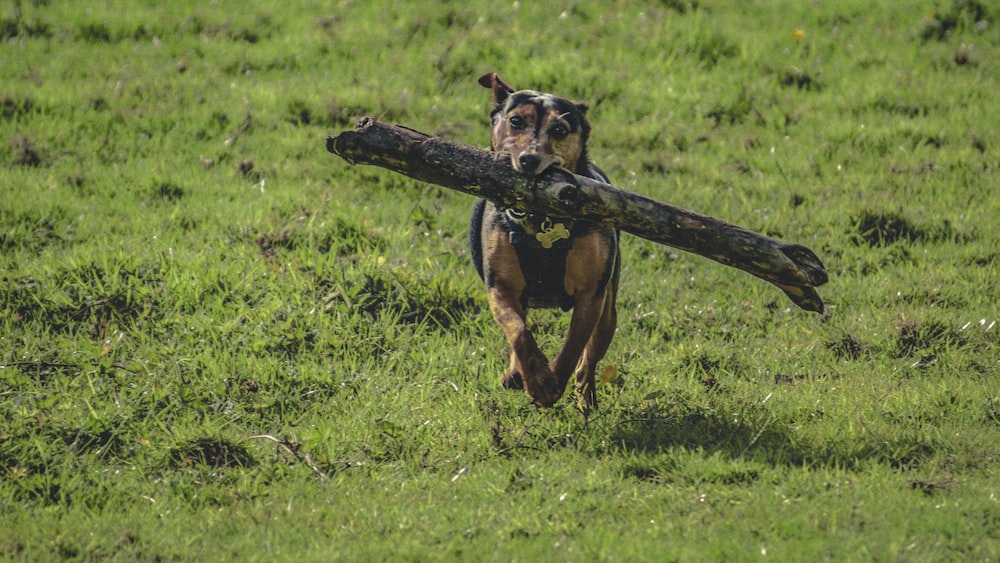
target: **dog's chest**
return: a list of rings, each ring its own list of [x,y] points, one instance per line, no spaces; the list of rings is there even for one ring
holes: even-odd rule
[[[575,302],[574,298],[566,293],[565,286],[566,259],[572,244],[572,223],[554,221],[546,217],[542,218],[505,214],[503,223],[511,244],[515,250],[526,285],[522,298],[523,305],[530,308],[559,308],[565,310],[571,309]]]

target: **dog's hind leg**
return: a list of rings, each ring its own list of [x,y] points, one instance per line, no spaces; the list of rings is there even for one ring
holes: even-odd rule
[[[579,406],[584,412],[597,407],[596,388],[595,376],[597,364],[602,360],[611,344],[616,328],[616,323],[615,288],[610,284],[606,289],[603,312],[584,350],[577,367],[575,387],[579,398]]]
[[[565,386],[570,376],[576,373],[575,387],[580,394],[581,407],[587,408],[596,406],[596,394],[594,377],[597,364],[607,351],[615,329],[612,297],[609,285],[602,290],[585,299],[578,299],[574,308],[565,342],[552,367],[558,385]]]
[[[598,292],[584,298],[577,298],[570,321],[570,325],[562,348],[552,365],[552,369],[558,385],[565,386],[571,376],[581,361],[585,349],[591,339],[604,307],[604,292]]]
[[[596,405],[594,374],[597,364],[607,351],[615,331],[615,296],[618,268],[616,248],[607,234],[596,231],[575,239],[566,260],[565,291],[574,298],[574,306],[569,328],[563,348],[551,366],[558,385],[565,386],[570,376],[577,372],[576,388],[582,395],[581,400],[588,406]]]

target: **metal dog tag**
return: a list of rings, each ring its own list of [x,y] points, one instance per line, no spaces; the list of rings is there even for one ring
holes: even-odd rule
[[[536,234],[536,238],[543,248],[548,249],[552,248],[553,244],[557,241],[570,238],[570,233],[563,223],[559,223],[553,224],[551,219],[546,217],[540,226],[541,230]]]

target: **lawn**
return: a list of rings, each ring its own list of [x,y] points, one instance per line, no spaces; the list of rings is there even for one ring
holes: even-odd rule
[[[865,2],[611,2],[194,2],[14,0],[0,11],[0,560],[571,560],[997,560],[1000,549],[1000,9],[981,0],[920,1],[914,6]],[[618,186],[814,249],[829,271],[825,318],[796,308],[777,288],[734,269],[635,237],[624,236],[618,331],[606,360],[618,377],[598,385],[599,411],[581,415],[571,392],[551,410],[531,407],[525,394],[499,388],[508,350],[490,314],[466,244],[471,197],[375,168],[350,165],[326,152],[323,141],[368,115],[468,144],[488,146],[489,94],[474,79],[489,70],[517,87],[547,90],[590,103],[591,155]],[[538,310],[530,318],[544,350],[554,354],[569,323],[564,314]]]

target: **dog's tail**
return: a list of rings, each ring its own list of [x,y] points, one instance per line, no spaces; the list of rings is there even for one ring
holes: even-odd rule
[[[486,200],[481,198],[476,200],[472,213],[469,231],[469,243],[473,264],[480,278],[484,279],[483,255],[482,244],[482,227],[486,204]]]

